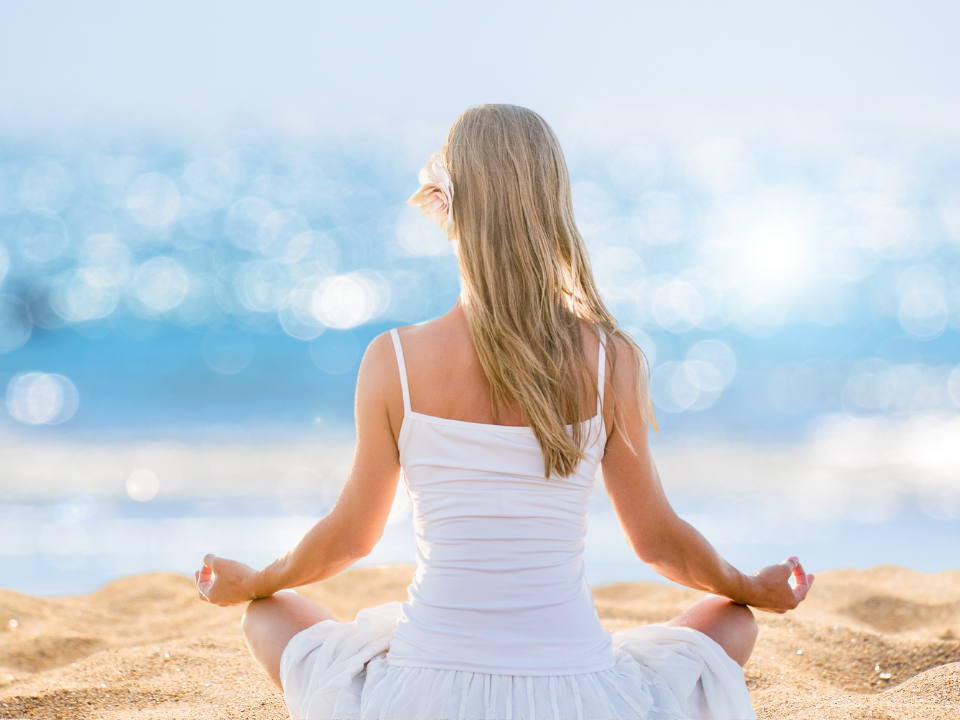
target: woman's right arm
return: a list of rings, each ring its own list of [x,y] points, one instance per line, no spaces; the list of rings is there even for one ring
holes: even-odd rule
[[[663,576],[680,584],[726,597],[738,603],[776,612],[783,612],[795,608],[805,596],[813,577],[805,575],[798,561],[792,560],[765,568],[751,576],[744,575],[722,558],[702,534],[676,514],[666,497],[649,449],[647,414],[637,401],[635,387],[644,381],[632,352],[624,342],[615,338],[618,359],[615,378],[617,408],[613,408],[613,391],[608,382],[604,402],[607,427],[611,427],[602,462],[602,472],[607,492],[630,546],[639,558]],[[797,588],[788,585],[791,574],[797,578]]]

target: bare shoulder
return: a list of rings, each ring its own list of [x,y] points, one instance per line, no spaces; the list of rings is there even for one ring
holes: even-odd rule
[[[450,340],[451,335],[458,336],[468,331],[465,317],[457,306],[450,311],[441,316],[431,320],[413,325],[397,328],[405,350],[409,342],[412,347],[431,346],[438,345]]]
[[[368,344],[362,359],[357,382],[355,404],[355,414],[358,424],[358,435],[363,423],[367,428],[378,426],[388,427],[395,440],[399,437],[399,431],[403,417],[403,398],[399,366],[390,331],[378,335]]]
[[[613,336],[607,338],[607,347],[603,407],[605,423],[609,438],[617,428],[624,429],[622,424],[635,425],[640,424],[645,430],[647,409],[641,407],[638,398],[645,394],[646,370],[640,363],[633,346],[622,337]]]
[[[390,330],[377,335],[368,345],[362,359],[359,373],[358,384],[362,384],[367,386],[380,384],[376,381],[384,379],[390,373],[391,368],[397,368],[396,357]]]
[[[435,373],[442,373],[451,366],[461,366],[465,363],[470,363],[475,351],[465,316],[458,304],[442,316],[429,321],[400,328],[398,330],[410,382],[415,383],[418,377],[433,378]]]
[[[630,383],[634,382],[642,376],[638,371],[636,359],[632,347],[622,338],[608,335],[605,339],[605,385],[608,386],[613,378],[618,384],[624,381]],[[581,325],[584,350],[585,355],[590,361],[591,369],[594,364],[593,359],[598,357],[600,338],[598,331],[593,325],[584,321]],[[616,367],[614,372],[614,358]]]
[[[362,360],[358,382],[368,388],[377,387],[387,391],[395,388],[399,394],[400,386],[399,362],[391,331],[385,331],[374,338],[367,347]],[[409,373],[412,358],[416,360],[440,346],[451,334],[451,323],[444,316],[428,322],[396,328],[401,344],[401,350]]]
[[[614,346],[614,352],[607,353],[616,357],[615,368],[611,368],[608,372],[612,371],[612,378],[618,392],[622,388],[629,388],[635,391],[638,385],[645,383],[646,368],[641,368],[633,347],[623,338],[615,336],[607,340]],[[612,365],[612,361],[608,361],[608,366]]]

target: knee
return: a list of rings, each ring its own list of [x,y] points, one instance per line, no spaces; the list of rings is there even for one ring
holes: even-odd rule
[[[743,634],[744,638],[749,638],[754,642],[758,634],[758,625],[752,611],[749,607],[735,603],[728,599],[720,597],[712,598],[717,606],[717,609],[721,611],[728,621],[733,623],[739,632]]]
[[[756,634],[758,628],[756,620],[753,613],[750,608],[744,605],[738,604],[726,598],[717,596],[706,597],[703,602],[709,606],[711,611],[722,614],[735,623],[743,630],[748,630],[754,634]]]
[[[744,629],[744,633],[750,637],[752,642],[756,641],[759,630],[757,621],[752,611],[749,607],[742,605],[735,605],[742,624]]]
[[[742,666],[746,664],[752,652],[758,637],[758,625],[753,613],[749,607],[730,602],[725,614],[733,631],[733,637],[729,642],[729,647],[725,648],[733,659]]]
[[[258,620],[264,612],[268,610],[271,603],[272,597],[250,601],[247,605],[241,618],[240,623],[242,632],[245,637],[249,637]]]

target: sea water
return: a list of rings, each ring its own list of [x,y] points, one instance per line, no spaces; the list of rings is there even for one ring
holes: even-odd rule
[[[459,294],[458,262],[442,232],[402,203],[416,188],[417,165],[389,146],[333,143],[299,147],[263,140],[228,149],[117,137],[109,143],[3,145],[0,156],[0,586],[45,595],[85,592],[121,575],[162,569],[191,573],[207,551],[262,565],[283,552],[331,505],[346,476],[353,444],[353,401],[359,361],[370,339],[389,328],[428,320],[450,309]],[[761,145],[744,149],[735,163],[693,168],[689,148],[655,143],[645,150],[570,153],[574,209],[603,299],[651,363],[649,388],[661,431],[650,436],[668,498],[733,563],[748,572],[796,553],[814,570],[895,562],[930,572],[955,567],[960,538],[960,197],[960,162],[941,153],[869,145],[801,160]],[[585,557],[591,583],[654,577],[628,550],[599,480],[591,507]],[[364,564],[407,563],[415,560],[409,514],[400,496],[382,541]]]
[[[169,571],[190,575],[201,566],[203,555],[212,553],[260,568],[288,551],[322,514],[321,500],[313,502],[313,514],[301,514],[276,496],[239,498],[223,497],[189,501],[155,501],[145,504],[126,499],[96,501],[77,494],[51,502],[15,502],[0,506],[0,576],[4,587],[35,595],[50,596],[90,592],[115,578],[151,571]],[[678,494],[672,500],[677,513],[701,531],[727,560],[746,573],[798,554],[809,573],[838,568],[863,568],[886,564],[904,565],[927,573],[955,569],[960,519],[933,519],[916,502],[906,502],[885,517],[816,521],[798,515],[784,499],[732,494],[700,495]],[[592,586],[616,581],[664,580],[634,556],[600,483],[590,505],[584,556],[588,581]],[[358,567],[416,563],[415,539],[409,505],[400,494],[385,528],[384,536],[370,555],[357,563]],[[300,498],[301,509],[310,503]]]

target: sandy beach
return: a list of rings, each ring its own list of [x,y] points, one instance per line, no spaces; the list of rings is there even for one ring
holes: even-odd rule
[[[197,601],[192,579],[169,573],[153,573],[120,579],[86,596],[43,599],[0,589],[0,718],[212,718],[279,719],[287,717],[281,695],[271,686],[246,652],[238,624],[242,608],[219,609]],[[860,571],[836,570],[819,574],[812,595],[799,610],[786,616],[758,613],[761,630],[757,648],[745,671],[760,718],[956,718],[960,712],[960,569],[930,576],[894,565]],[[599,616],[610,630],[666,620],[702,593],[654,583],[623,583],[594,588]],[[300,591],[348,621],[363,607],[404,598],[412,567],[357,569]]]

